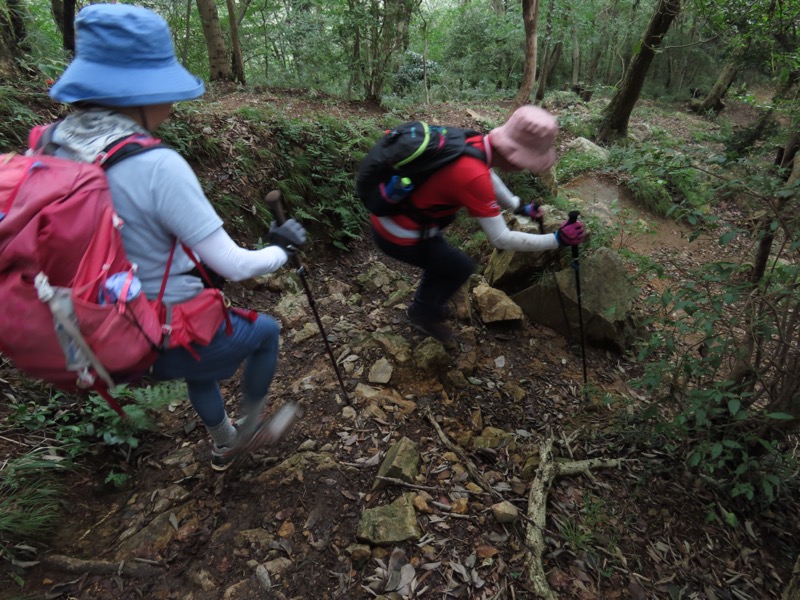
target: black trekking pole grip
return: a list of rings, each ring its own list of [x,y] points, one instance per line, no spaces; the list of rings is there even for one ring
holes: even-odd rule
[[[282,225],[286,220],[280,191],[274,190],[268,193],[265,200],[270,210],[274,215],[278,225]]]
[[[567,224],[573,224],[577,221],[581,211],[576,210],[568,212],[568,219]],[[579,251],[578,246],[572,246],[571,249],[573,259],[578,259]]]

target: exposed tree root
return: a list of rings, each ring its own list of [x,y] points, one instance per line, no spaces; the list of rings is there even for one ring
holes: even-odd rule
[[[551,433],[540,446],[540,462],[536,477],[532,483],[529,494],[527,515],[523,516],[527,523],[525,543],[530,553],[527,575],[527,582],[531,591],[546,600],[558,600],[557,596],[549,586],[544,570],[542,558],[545,550],[545,543],[543,533],[546,522],[546,510],[548,493],[553,481],[557,477],[580,474],[591,475],[591,469],[617,467],[623,463],[624,459],[590,459],[555,463],[552,451],[554,439]],[[459,447],[452,443],[436,421],[430,409],[426,408],[424,413],[446,447],[458,455],[465,465],[470,475],[479,486],[496,499],[503,500],[503,496],[488,484],[472,462]],[[567,448],[571,439],[564,439]]]
[[[102,560],[87,560],[55,554],[42,556],[40,564],[59,571],[78,574],[85,573],[92,575],[117,575],[135,578],[151,578],[163,575],[164,570],[151,564],[136,562],[114,562]]]
[[[528,565],[527,580],[531,590],[541,598],[548,600],[557,600],[557,596],[549,586],[544,570],[542,558],[545,550],[545,543],[543,533],[546,521],[547,496],[553,480],[557,477],[582,473],[589,474],[591,469],[605,467],[617,467],[624,461],[620,459],[595,459],[572,461],[564,463],[554,463],[552,450],[554,439],[551,435],[540,444],[540,463],[529,493],[527,514],[529,521],[525,538],[526,544],[531,553]]]

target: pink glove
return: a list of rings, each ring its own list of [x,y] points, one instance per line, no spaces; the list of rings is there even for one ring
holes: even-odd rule
[[[564,221],[561,226],[555,234],[557,240],[560,246],[577,246],[581,244],[585,235],[585,228],[583,223],[577,220],[574,222]]]
[[[535,220],[538,220],[544,217],[544,212],[540,205],[534,201],[529,204],[520,205],[514,212],[518,215],[523,215]]]

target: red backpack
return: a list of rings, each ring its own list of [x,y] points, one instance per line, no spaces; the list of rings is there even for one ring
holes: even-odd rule
[[[136,268],[126,257],[119,232],[123,224],[115,212],[104,170],[127,156],[156,147],[160,140],[136,134],[114,143],[93,163],[82,163],[48,155],[46,150],[51,133],[42,125],[30,133],[28,155],[0,154],[0,303],[0,353],[11,359],[17,369],[68,391],[87,389],[98,391],[120,415],[125,414],[109,393],[117,381],[134,381],[144,375],[164,347],[184,346],[192,353],[191,343],[208,344],[224,320],[231,326],[225,300],[219,290],[209,288],[193,300],[173,307],[170,324],[162,298],[177,241],[173,246],[159,296],[152,300],[136,289]],[[112,299],[104,292],[111,277],[121,284]]]

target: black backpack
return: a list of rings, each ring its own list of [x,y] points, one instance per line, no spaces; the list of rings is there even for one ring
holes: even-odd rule
[[[407,201],[412,191],[420,186],[439,169],[465,153],[486,162],[485,153],[465,141],[469,138],[480,135],[477,131],[454,127],[432,126],[423,121],[411,121],[402,124],[385,133],[370,150],[359,166],[356,182],[356,191],[368,211],[376,216],[387,216],[406,213],[413,217],[413,210]],[[403,189],[387,194],[387,188],[394,187],[401,179]]]

